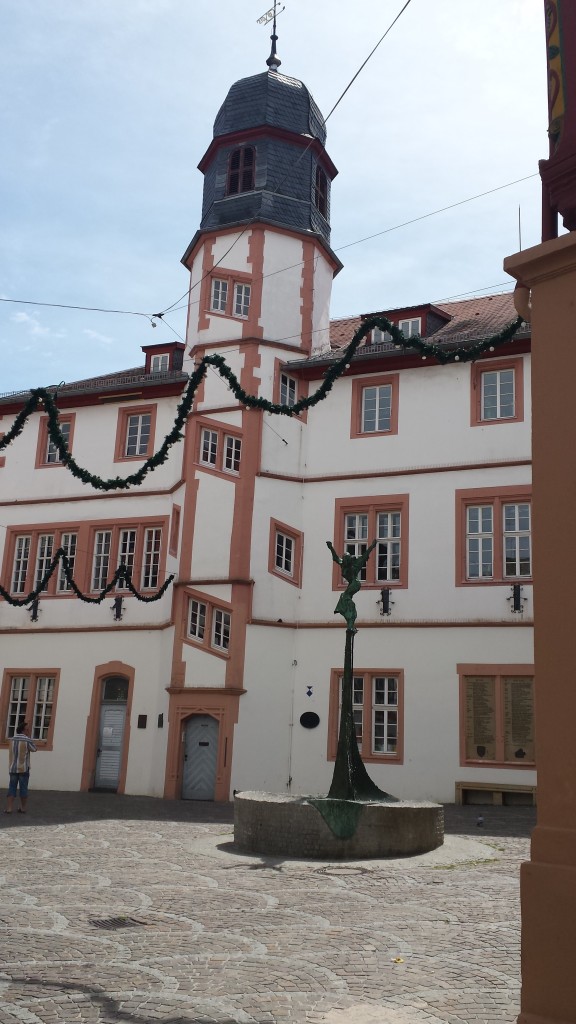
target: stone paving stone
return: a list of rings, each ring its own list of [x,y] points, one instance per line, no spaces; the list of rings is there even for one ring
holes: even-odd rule
[[[332,864],[241,856],[232,849],[232,806],[106,795],[35,792],[31,795],[29,815],[0,819],[0,1024],[225,1024],[514,1024],[519,1010],[519,863],[528,857],[529,836],[536,819],[531,808],[483,808],[484,827],[477,827],[478,807],[446,807],[447,847],[416,859]]]

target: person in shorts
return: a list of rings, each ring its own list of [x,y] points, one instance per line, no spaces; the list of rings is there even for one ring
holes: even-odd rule
[[[37,749],[32,739],[27,735],[28,725],[26,721],[21,720],[10,743],[10,763],[9,770],[10,778],[7,799],[7,805],[5,813],[12,813],[14,801],[19,790],[20,805],[18,813],[26,813],[28,794],[28,786],[30,770],[30,752]]]

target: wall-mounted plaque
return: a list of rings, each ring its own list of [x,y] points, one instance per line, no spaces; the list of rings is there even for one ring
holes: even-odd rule
[[[496,760],[496,717],[495,694],[495,677],[474,677],[466,677],[465,705],[466,723],[466,760]]]
[[[504,754],[506,762],[519,762],[526,761],[531,762],[535,761],[534,738],[534,716],[533,679],[529,677],[505,677],[503,681],[504,689]]]

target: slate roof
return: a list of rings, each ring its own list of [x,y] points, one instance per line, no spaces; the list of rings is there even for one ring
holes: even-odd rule
[[[429,335],[436,343],[450,345],[473,343],[501,330],[517,317],[512,292],[457,301],[435,303],[435,307],[445,312],[451,319],[443,326]],[[331,349],[336,350],[346,347],[362,323],[363,318],[359,316],[331,320],[330,331]],[[394,310],[378,310],[371,315],[377,315],[381,312],[385,315],[389,314],[388,319],[394,320]],[[409,315],[409,307],[402,307],[403,318]],[[529,329],[519,332],[524,335],[529,334]],[[384,347],[379,345],[378,350]],[[420,307],[412,307],[416,310]]]
[[[225,100],[216,117],[214,124],[214,137],[263,126],[282,128],[300,135],[308,135],[319,140],[324,146],[326,139],[326,130],[322,114],[306,86],[301,81],[271,70],[239,80],[231,87]]]
[[[55,392],[61,396],[79,395],[94,392],[114,392],[136,387],[141,388],[181,382],[183,386],[188,381],[188,374],[178,371],[164,371],[153,373],[145,373],[145,366],[138,367],[72,382],[56,385],[46,385],[46,391]],[[0,393],[0,404],[9,404],[19,400],[27,401],[30,395],[29,390]]]

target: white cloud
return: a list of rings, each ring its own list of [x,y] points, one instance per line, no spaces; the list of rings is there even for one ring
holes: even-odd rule
[[[37,337],[42,337],[61,338],[65,337],[65,332],[55,331],[51,328],[42,325],[37,318],[31,316],[25,312],[19,311],[12,315],[10,319],[15,323],[24,325],[28,328],[30,336]]]
[[[100,332],[85,328],[83,329],[83,333],[93,340],[101,344],[105,345],[109,345],[113,343],[114,339],[111,337],[100,333]]]

